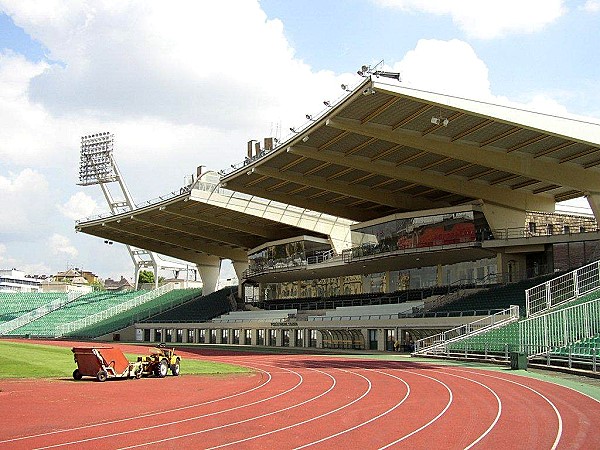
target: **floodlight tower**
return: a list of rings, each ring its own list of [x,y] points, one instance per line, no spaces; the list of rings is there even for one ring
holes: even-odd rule
[[[126,186],[113,157],[114,141],[114,134],[107,132],[102,132],[81,137],[81,149],[79,175],[80,185],[85,186],[99,184],[112,214],[131,211],[136,207]],[[138,283],[139,273],[142,268],[152,268],[154,273],[155,287],[158,287],[158,267],[156,255],[152,252],[126,245],[128,251],[135,267],[135,288],[138,289]],[[109,183],[116,183],[120,189],[120,198],[115,199],[108,188]]]

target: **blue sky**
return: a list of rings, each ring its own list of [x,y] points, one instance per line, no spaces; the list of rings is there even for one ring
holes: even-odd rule
[[[0,194],[4,206],[0,216],[0,268],[16,267],[31,273],[51,273],[72,265],[89,269],[104,277],[132,276],[131,263],[122,245],[105,246],[100,239],[74,233],[74,219],[107,211],[99,188],[77,186],[78,143],[81,135],[108,130],[117,134],[115,157],[134,198],[138,203],[178,189],[200,163],[217,170],[242,160],[247,140],[261,138],[302,124],[305,114],[319,112],[325,99],[333,100],[342,94],[339,84],[358,82],[357,68],[384,60],[388,69],[402,71],[403,83],[440,92],[515,104],[545,112],[600,117],[600,45],[600,0],[506,0],[501,2],[417,0],[232,0],[215,2],[142,0],[96,0],[41,2],[30,0],[0,0]],[[227,265],[223,278],[231,277],[231,268]]]

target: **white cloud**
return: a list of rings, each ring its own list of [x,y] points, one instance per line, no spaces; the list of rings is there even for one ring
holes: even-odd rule
[[[396,8],[406,11],[422,12],[438,15],[450,15],[457,26],[461,29],[470,37],[482,39],[490,39],[502,37],[511,34],[531,33],[539,31],[559,18],[566,12],[563,0],[506,0],[498,2],[475,0],[456,0],[450,1],[428,0],[372,0],[377,4],[385,7]]]
[[[62,205],[57,205],[58,210],[67,217],[74,220],[81,219],[102,212],[97,203],[93,198],[83,192],[79,191],[71,196],[69,200]]]
[[[595,13],[600,12],[600,1],[598,0],[587,0],[585,4],[581,7],[586,11],[591,13]]]
[[[48,240],[48,246],[50,250],[53,255],[66,255],[71,257],[76,258],[79,254],[78,250],[73,246],[68,238],[55,232]]]
[[[394,65],[392,69],[401,73],[402,83],[416,88],[430,90],[451,95],[461,96],[469,98],[488,99],[492,96],[489,83],[487,66],[476,54],[472,47],[468,43],[458,40],[444,41],[442,40],[419,40],[414,50],[407,52],[402,60]]]
[[[49,212],[48,204],[50,196],[48,181],[45,176],[36,170],[28,168],[18,173],[9,173],[7,177],[0,175],[0,190],[2,197],[3,220],[0,220],[0,234],[15,235],[38,235],[43,232],[42,227],[46,221],[45,217]]]

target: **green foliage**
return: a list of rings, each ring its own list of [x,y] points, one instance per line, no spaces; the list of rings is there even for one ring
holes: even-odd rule
[[[154,273],[151,271],[143,270],[139,272],[138,278],[138,282],[141,283],[154,283]],[[159,280],[158,278],[159,283],[163,281],[164,281],[164,277],[160,276],[159,275]]]
[[[140,283],[154,283],[154,272],[150,271],[143,270],[139,272],[138,281]]]
[[[89,284],[92,286],[93,290],[96,291],[105,291],[106,289],[104,285],[99,281],[95,281]]]
[[[5,378],[71,378],[73,370],[77,367],[70,347],[63,347],[4,341],[0,341],[0,379]],[[181,372],[182,376],[195,374],[200,375],[215,375],[241,373],[247,373],[251,370],[242,367],[207,361],[187,359],[183,357],[181,365]],[[126,354],[128,361],[135,361],[138,356],[146,353],[145,349],[140,347],[140,354]],[[99,343],[99,345],[106,345],[106,343]]]

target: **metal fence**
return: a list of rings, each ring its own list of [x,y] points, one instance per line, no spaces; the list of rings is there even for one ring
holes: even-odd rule
[[[55,333],[55,337],[60,337],[64,335],[84,328],[114,316],[122,312],[133,308],[142,304],[150,301],[175,289],[176,283],[167,283],[167,284],[141,295],[135,297],[118,305],[69,323],[59,325],[56,329]]]
[[[497,313],[434,335],[415,341],[415,354],[421,354],[433,351],[445,351],[448,344],[461,339],[483,333],[492,329],[498,328],[518,320],[519,316],[519,306],[514,305]]]
[[[573,271],[526,290],[526,315],[527,317],[543,313],[556,306],[564,303],[591,292],[600,288],[600,261],[596,261]]]
[[[521,351],[529,351],[530,355],[544,354],[550,348],[557,348],[567,346],[582,339],[589,338],[600,333],[600,297],[587,302],[578,304],[539,316],[529,318],[519,322],[519,334],[521,342]]]

